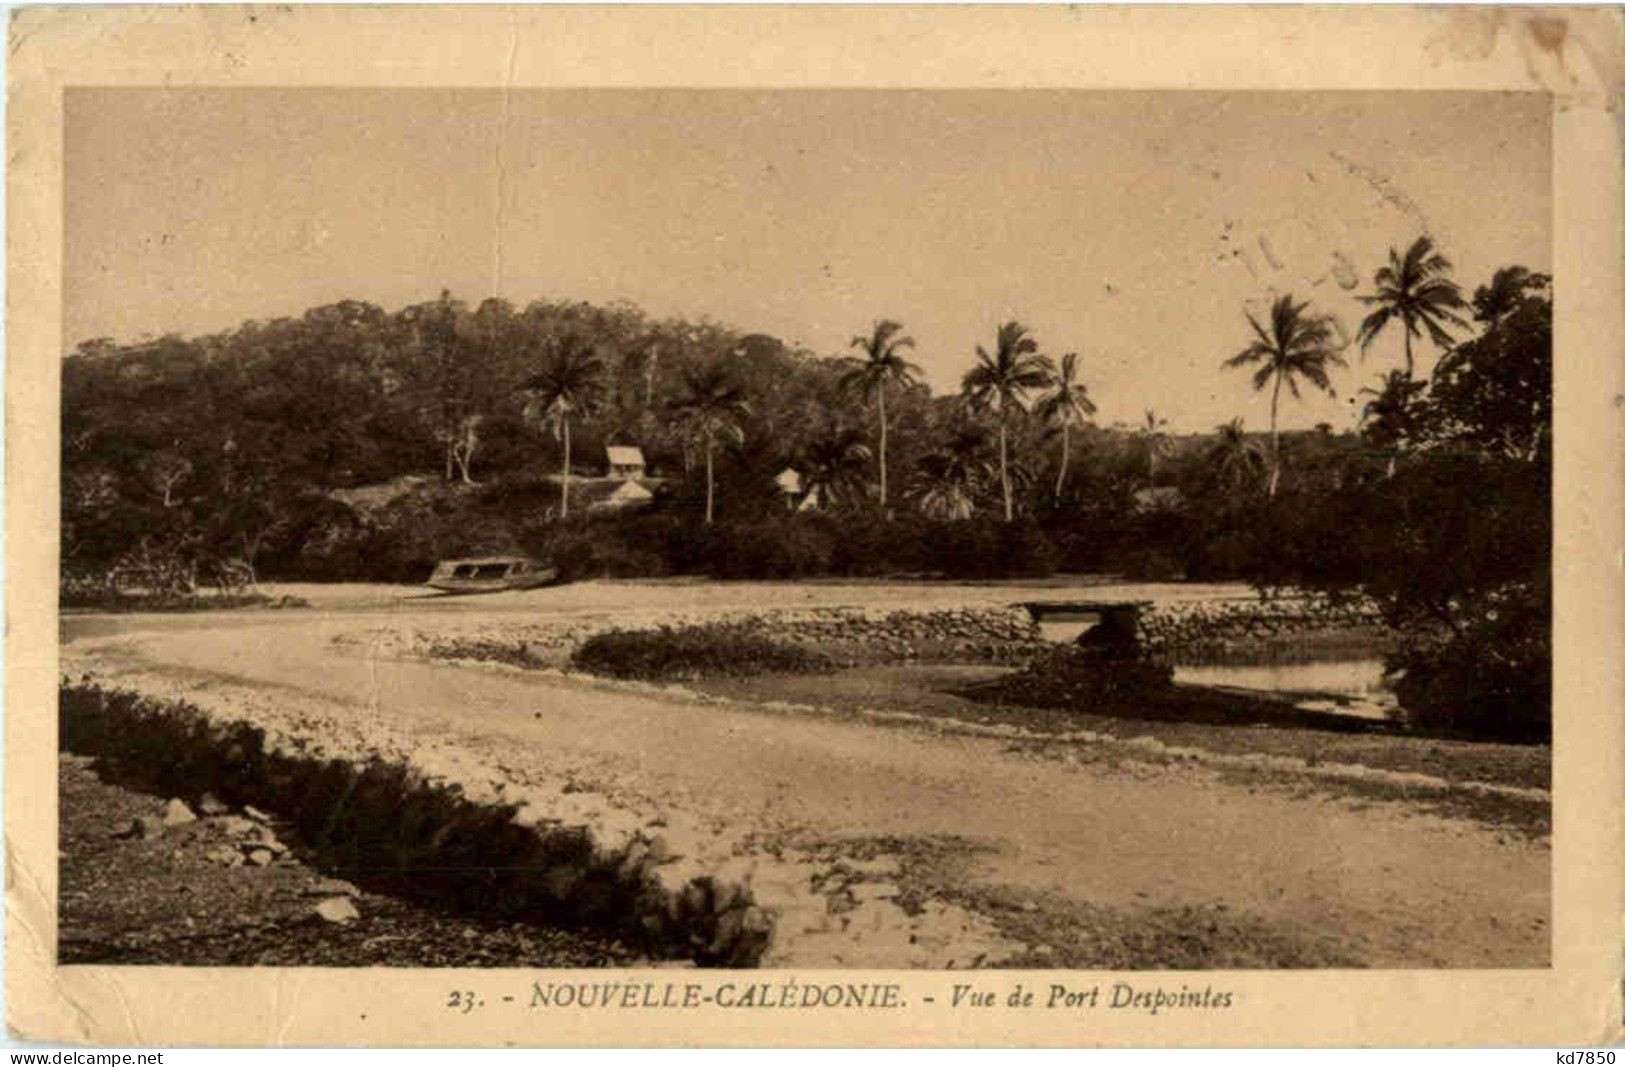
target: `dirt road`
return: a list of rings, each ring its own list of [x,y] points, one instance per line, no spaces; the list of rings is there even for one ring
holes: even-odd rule
[[[343,604],[332,610],[176,619],[69,620],[65,661],[111,677],[135,669],[206,679],[216,688],[275,692],[340,710],[359,726],[381,722],[509,762],[532,763],[614,793],[638,796],[764,837],[964,840],[983,849],[970,876],[977,884],[1124,911],[1217,904],[1268,927],[1334,944],[1344,956],[1372,966],[1528,967],[1549,959],[1550,854],[1547,845],[1387,802],[1364,803],[1234,784],[1196,768],[1133,766],[1114,770],[1021,754],[997,739],[894,729],[826,717],[688,702],[604,689],[550,677],[382,659],[334,648],[333,636],[365,626],[411,625],[439,605],[394,601]],[[769,596],[796,603],[921,603],[919,588],[709,586],[663,593],[675,608],[761,606]],[[567,597],[454,602],[450,610],[491,616],[506,612],[609,613],[650,608],[648,588],[579,586]],[[957,587],[934,595],[959,603],[1066,595],[1053,590]]]

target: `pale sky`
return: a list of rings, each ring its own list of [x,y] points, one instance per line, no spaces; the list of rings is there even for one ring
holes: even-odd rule
[[[875,91],[83,90],[67,94],[65,340],[215,331],[348,298],[396,309],[449,288],[460,298],[631,300],[654,316],[706,317],[835,355],[879,316],[903,321],[933,389],[950,391],[1001,320],[1019,318],[1052,356],[1077,350],[1103,424],[1136,420],[1151,406],[1180,432],[1205,431],[1237,414],[1263,430],[1268,401],[1219,362],[1248,343],[1243,303],[1263,306],[1273,285],[1340,316],[1351,336],[1363,310],[1338,283],[1334,254],[1342,253],[1365,291],[1388,249],[1429,231],[1453,262],[1466,293],[1508,263],[1551,269],[1550,115],[1548,98],[1524,94]],[[1402,361],[1397,334],[1336,377],[1340,397],[1286,406],[1282,425],[1353,424],[1356,391]]]

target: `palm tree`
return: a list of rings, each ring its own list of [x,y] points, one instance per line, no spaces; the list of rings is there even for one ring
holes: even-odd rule
[[[1453,265],[1435,250],[1431,238],[1425,234],[1413,242],[1402,257],[1392,247],[1388,264],[1378,270],[1375,276],[1376,294],[1359,297],[1360,301],[1375,308],[1361,323],[1357,335],[1363,353],[1392,320],[1402,322],[1404,329],[1406,377],[1414,377],[1413,337],[1420,337],[1424,329],[1435,346],[1443,349],[1454,340],[1444,327],[1448,325],[1465,328],[1467,324],[1454,310],[1467,306],[1456,283],[1448,277]]]
[[[1244,313],[1257,339],[1238,354],[1225,361],[1224,366],[1230,368],[1260,364],[1252,379],[1255,390],[1261,390],[1273,381],[1271,405],[1269,497],[1274,498],[1279,485],[1280,465],[1278,422],[1278,403],[1282,385],[1287,385],[1295,399],[1301,396],[1297,380],[1300,376],[1319,389],[1332,392],[1327,368],[1344,365],[1343,359],[1336,349],[1333,328],[1326,317],[1307,315],[1308,301],[1295,305],[1289,293],[1274,300],[1268,330],[1249,312]]]
[[[1398,452],[1405,442],[1414,440],[1421,428],[1418,402],[1427,387],[1425,383],[1415,382],[1399,370],[1392,370],[1382,377],[1380,388],[1362,388],[1359,393],[1372,397],[1362,408],[1359,421],[1364,434],[1373,444],[1388,451],[1386,474],[1391,479],[1396,469]]]
[[[962,385],[964,396],[976,409],[993,412],[998,426],[1000,479],[1003,492],[1005,522],[1013,522],[1014,510],[1008,459],[1008,423],[1013,412],[1026,413],[1030,392],[1046,389],[1053,382],[1055,369],[1052,361],[1039,353],[1037,343],[1019,322],[1009,321],[998,327],[995,351],[991,355],[979,345],[976,350],[978,362],[964,377]]]
[[[530,417],[539,413],[550,422],[555,438],[562,440],[563,448],[560,511],[561,518],[568,514],[571,455],[571,417],[589,412],[598,402],[602,385],[603,363],[594,346],[578,335],[569,335],[549,341],[546,357],[538,371],[523,382],[521,387],[530,397],[525,410]]]
[[[940,520],[968,520],[974,513],[976,499],[995,471],[987,456],[987,432],[975,423],[961,422],[951,430],[941,447],[921,458],[917,469],[914,494],[923,515]]]
[[[1077,353],[1067,353],[1063,356],[1051,391],[1038,402],[1037,415],[1048,425],[1059,426],[1062,436],[1062,457],[1055,487],[1055,501],[1059,504],[1064,486],[1069,458],[1070,428],[1080,425],[1096,413],[1096,407],[1089,395],[1086,385],[1077,380]]]
[[[1153,409],[1145,409],[1143,422],[1137,431],[1146,453],[1148,485],[1154,487],[1158,460],[1168,455],[1172,446],[1166,431],[1169,424],[1167,419],[1157,416]]]
[[[1216,440],[1207,451],[1206,460],[1216,479],[1233,493],[1251,483],[1261,473],[1266,464],[1262,450],[1257,442],[1247,437],[1242,419],[1238,417],[1216,427]]]
[[[671,406],[672,414],[686,437],[703,448],[706,474],[706,497],[705,524],[712,524],[714,513],[714,450],[718,441],[743,443],[744,434],[741,422],[750,412],[743,387],[722,363],[715,362],[701,366],[685,368],[680,389]]]
[[[868,336],[854,336],[850,347],[862,349],[864,356],[846,360],[847,367],[840,379],[840,387],[845,390],[860,391],[864,397],[874,397],[877,405],[879,428],[879,503],[883,512],[887,501],[887,437],[886,390],[892,384],[905,388],[918,382],[920,372],[918,367],[902,357],[901,350],[914,347],[914,340],[908,336],[899,336],[903,327],[895,321],[883,320],[876,322]]]
[[[864,491],[864,469],[872,457],[871,449],[863,442],[861,432],[851,428],[839,427],[814,438],[803,448],[799,461],[803,478],[803,488],[808,498],[832,505],[861,498]]]

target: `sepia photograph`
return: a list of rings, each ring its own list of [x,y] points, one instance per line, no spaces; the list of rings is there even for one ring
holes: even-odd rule
[[[1621,1034],[1625,641],[1625,394],[1619,14],[1573,10],[1001,6],[335,6],[33,9],[12,19],[8,98],[6,827],[8,1028],[21,1037],[127,1047],[849,1046],[1368,1047],[1605,1043]]]
[[[1548,966],[1550,955],[1552,292],[1551,100],[1542,94],[1239,92],[114,89],[65,94],[65,274],[61,420],[60,962],[186,965],[1157,969]]]

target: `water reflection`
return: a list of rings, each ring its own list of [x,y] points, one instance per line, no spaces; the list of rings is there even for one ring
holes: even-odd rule
[[[1289,662],[1280,661],[1258,664],[1195,664],[1175,666],[1174,680],[1178,683],[1252,690],[1293,696],[1293,705],[1303,709],[1375,719],[1390,719],[1398,709],[1396,698],[1384,683],[1382,660],[1375,657],[1363,657]]]

